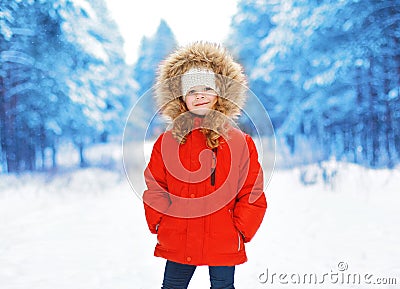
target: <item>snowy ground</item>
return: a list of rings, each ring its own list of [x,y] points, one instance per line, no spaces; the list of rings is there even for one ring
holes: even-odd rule
[[[152,256],[156,238],[148,232],[143,213],[141,201],[132,191],[122,171],[96,168],[65,170],[54,175],[46,174],[0,175],[0,289],[144,289],[161,287],[164,260]],[[350,165],[336,164],[339,171],[331,187],[320,182],[306,187],[299,182],[300,170],[276,171],[266,192],[269,203],[265,220],[253,241],[247,245],[249,261],[236,269],[236,288],[400,288],[400,215],[400,170],[368,170]],[[375,283],[377,277],[397,278],[397,285],[372,285],[363,283],[355,285],[341,285],[330,275],[326,275],[323,284],[294,284],[290,276],[294,274],[317,274],[318,281],[322,280],[324,273],[333,274],[341,272],[348,274],[371,274],[369,281]],[[209,288],[207,267],[198,267],[189,289]],[[338,262],[346,262],[348,270],[339,271]]]

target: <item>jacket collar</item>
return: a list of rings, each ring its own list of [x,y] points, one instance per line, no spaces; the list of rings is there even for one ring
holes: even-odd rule
[[[188,112],[191,114],[193,121],[193,128],[199,128],[201,125],[205,117],[205,115],[199,115],[194,113],[190,111]]]

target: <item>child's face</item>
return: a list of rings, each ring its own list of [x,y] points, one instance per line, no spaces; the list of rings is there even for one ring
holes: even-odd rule
[[[212,109],[217,101],[218,94],[211,88],[207,87],[203,85],[195,86],[190,88],[184,99],[187,107],[190,111],[198,115],[205,115],[208,111]]]

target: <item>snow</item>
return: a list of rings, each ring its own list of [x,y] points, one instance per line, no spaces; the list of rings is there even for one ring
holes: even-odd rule
[[[117,159],[117,169],[96,167],[81,169],[68,168],[55,173],[41,173],[0,175],[0,287],[4,289],[82,289],[160,288],[165,260],[152,256],[156,238],[150,234],[146,225],[141,201],[132,191]],[[236,267],[236,288],[309,288],[310,285],[290,284],[279,284],[277,276],[282,273],[293,274],[315,273],[321,276],[325,273],[338,272],[338,262],[347,262],[348,268],[347,273],[368,273],[378,277],[397,277],[397,284],[400,284],[400,248],[397,243],[400,236],[400,221],[398,210],[400,203],[399,188],[400,170],[371,170],[344,163],[332,163],[333,170],[337,171],[331,184],[327,185],[319,178],[311,187],[302,185],[300,177],[305,168],[275,171],[266,193],[269,205],[263,224],[255,237],[247,246],[248,262]],[[209,288],[208,267],[198,267],[189,288]],[[121,157],[119,144],[105,147],[103,152],[99,146],[88,152],[88,159],[92,160],[96,155],[104,157],[108,152],[111,159]],[[323,284],[311,285],[315,288],[337,288],[338,284],[327,281]],[[365,285],[341,285],[346,288],[365,288]],[[270,278],[268,282],[262,283],[267,270]],[[277,274],[272,285],[270,276],[273,272]],[[395,284],[387,286],[377,288],[395,288]],[[143,173],[138,170],[137,179]]]

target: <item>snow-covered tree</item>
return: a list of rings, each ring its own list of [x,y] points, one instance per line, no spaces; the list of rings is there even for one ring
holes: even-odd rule
[[[151,89],[153,88],[156,80],[158,66],[162,60],[176,48],[177,44],[175,37],[172,31],[165,20],[161,20],[155,34],[150,37],[142,37],[138,59],[134,65],[133,78],[138,82],[138,89],[136,93],[141,98],[138,103],[139,106],[138,111],[140,110],[144,115],[139,118],[146,119],[151,119],[155,113],[155,106]],[[154,129],[162,125],[158,119],[155,119],[155,121],[151,123],[148,131],[151,135]]]
[[[61,17],[53,7],[54,1],[41,2],[37,1],[2,1],[1,6],[2,25],[1,38],[1,78],[2,86],[0,98],[2,108],[0,113],[2,153],[5,168],[9,171],[30,170],[35,169],[36,165],[37,152],[41,152],[43,161],[45,147],[55,148],[56,136],[60,134],[63,128],[59,124],[60,119],[58,117],[60,109],[68,105],[67,89],[64,82],[58,80],[60,76],[65,77],[65,68],[53,59],[65,59],[68,52],[72,47],[60,40],[61,32]]]
[[[83,150],[84,146],[110,134],[122,132],[124,119],[133,88],[133,82],[129,76],[122,51],[122,41],[115,24],[107,15],[104,3],[100,1],[47,0],[39,1],[1,1],[0,21],[1,25],[0,34],[0,128],[3,171],[35,170],[38,165],[45,166],[45,149],[51,149],[53,157],[53,166],[56,166],[56,153],[61,140],[70,139],[81,151],[81,165],[85,164]]]
[[[138,59],[135,64],[133,73],[134,79],[138,82],[139,88],[137,94],[141,96],[154,85],[158,66],[163,59],[176,48],[177,44],[174,34],[165,20],[161,20],[155,34],[150,37],[143,37],[139,49],[139,54]]]
[[[384,165],[390,166],[399,161],[398,116],[397,112],[400,102],[399,93],[399,50],[395,47],[399,40],[400,20],[400,3],[396,1],[347,1],[295,0],[277,1],[265,0],[254,3],[247,1],[240,1],[238,14],[233,18],[231,42],[243,61],[250,78],[250,87],[258,95],[270,114],[279,138],[285,139],[292,153],[301,156],[309,155],[306,150],[312,147],[313,155],[308,161],[316,161],[334,157],[374,167]],[[259,31],[267,31],[266,35],[262,35]],[[301,143],[308,143],[307,147]]]
[[[86,122],[85,126],[86,132],[82,134],[73,129],[71,136],[79,147],[97,140],[106,141],[108,135],[121,135],[130,104],[134,98],[135,83],[129,73],[130,68],[124,61],[123,40],[114,21],[109,15],[103,0],[89,0],[87,1],[79,1],[72,7],[65,12],[65,20],[63,27],[67,40],[90,56],[90,61],[82,63],[82,67],[77,67],[73,76],[68,82],[70,90],[70,96],[75,103],[82,107],[83,113],[82,117]]]

